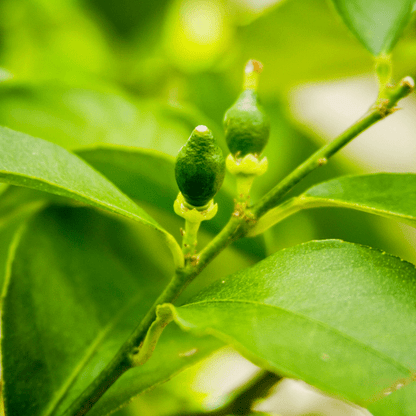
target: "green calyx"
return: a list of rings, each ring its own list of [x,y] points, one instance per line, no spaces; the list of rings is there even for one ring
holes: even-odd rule
[[[231,153],[237,158],[241,158],[249,154],[260,155],[268,141],[270,130],[270,121],[259,102],[256,90],[257,86],[257,77],[261,70],[260,64],[256,61],[249,61],[245,71],[244,90],[240,95],[235,103],[226,111],[224,119],[224,125],[226,141]]]
[[[205,126],[197,126],[193,131],[186,144],[180,150],[176,160],[175,171],[175,175],[178,186],[187,204],[193,207],[204,207],[214,196],[220,188],[223,182],[225,174],[225,161],[221,150],[218,146],[210,130]]]

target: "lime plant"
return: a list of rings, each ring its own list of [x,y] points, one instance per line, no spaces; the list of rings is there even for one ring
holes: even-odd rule
[[[4,409],[6,416],[110,415],[138,394],[165,381],[227,343],[264,370],[246,392],[251,397],[241,406],[245,394],[235,395],[217,414],[250,414],[264,382],[269,388],[283,377],[299,378],[327,393],[369,409],[375,416],[415,414],[416,266],[377,249],[338,240],[312,241],[276,252],[253,266],[214,282],[183,302],[179,297],[186,288],[218,256],[236,240],[259,235],[296,212],[317,207],[343,207],[383,216],[416,226],[416,175],[388,173],[343,176],[315,185],[297,196],[286,195],[301,181],[369,127],[396,112],[399,101],[414,91],[414,81],[410,76],[394,82],[390,53],[412,13],[411,1],[332,0],[336,10],[354,34],[376,58],[379,93],[370,109],[354,124],[308,158],[254,202],[249,196],[255,177],[266,173],[268,161],[262,154],[269,139],[270,122],[258,99],[257,86],[262,64],[250,59],[244,70],[243,90],[224,118],[225,139],[230,151],[226,161],[209,127],[197,125],[174,161],[165,155],[143,149],[114,146],[85,149],[72,153],[57,145],[1,126],[0,131],[0,180],[10,186],[3,189],[0,199],[1,244],[2,312],[2,349]],[[148,167],[171,173],[163,182],[176,178],[179,194],[169,202],[173,211],[185,220],[181,243],[132,199],[152,200],[152,192],[136,186],[132,177],[145,184],[152,172]],[[226,225],[203,247],[197,248],[197,235],[202,221],[212,220],[222,206],[213,199],[233,201],[233,211]],[[162,273],[149,259],[164,249],[171,251],[173,275],[165,285],[155,277]],[[232,195],[221,189],[227,167],[238,183]],[[136,225],[148,227],[146,241],[140,233]],[[277,155],[269,155],[270,163],[279,163]],[[40,267],[48,258],[48,268]]]

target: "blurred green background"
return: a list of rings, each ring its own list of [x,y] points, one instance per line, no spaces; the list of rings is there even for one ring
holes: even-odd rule
[[[319,146],[347,127],[371,105],[377,93],[373,58],[347,30],[329,2],[319,0],[0,0],[0,124],[56,143],[73,151],[99,143],[153,148],[174,156],[197,124],[205,124],[212,129],[225,153],[226,149],[221,124],[224,113],[240,92],[244,63],[251,58],[260,60],[265,68],[260,80],[259,95],[271,119],[271,137],[265,152],[269,160],[269,172],[255,183],[254,199],[265,192]],[[209,267],[200,282],[192,286],[184,296],[188,296],[210,281],[243,267],[279,249],[313,239],[337,238],[378,248],[416,263],[415,234],[410,228],[385,219],[343,209],[317,209],[297,214],[281,223],[263,237],[241,243]],[[410,97],[403,102],[404,111],[393,116],[358,139],[361,143],[334,157],[331,163],[311,175],[293,191],[298,192],[315,182],[346,173],[393,171],[416,171],[416,105]],[[213,393],[208,384],[198,392],[194,385],[201,368],[187,371],[163,386],[141,396],[123,414],[159,415],[178,414],[201,410],[206,397]],[[413,18],[393,52],[394,76],[396,80],[407,75],[416,76],[416,30]],[[152,203],[144,205],[161,224],[179,238],[180,221],[174,216],[173,209],[159,203],[157,194]],[[202,245],[214,229],[206,225]],[[227,392],[223,392],[211,407],[221,404]]]

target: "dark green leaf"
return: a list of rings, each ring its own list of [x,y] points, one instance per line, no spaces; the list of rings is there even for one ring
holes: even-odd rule
[[[410,18],[413,4],[413,0],[332,0],[339,13],[348,27],[363,44],[373,55],[377,56],[383,53],[389,53],[404,29]]]
[[[7,285],[10,271],[11,262],[14,257],[14,253],[19,241],[20,235],[23,230],[24,224],[27,220],[44,206],[45,202],[39,197],[37,192],[27,189],[9,186],[0,196],[1,203],[0,208],[0,293],[4,293]],[[20,191],[28,191],[26,192],[18,192]]]
[[[412,380],[416,361],[414,346],[416,339],[416,270],[414,266],[397,258],[369,248],[335,240],[308,243],[278,252],[253,267],[217,282],[199,294],[187,305],[177,308],[177,321],[183,328],[203,334],[209,333],[234,344],[244,355],[263,367],[291,377],[299,378],[327,392],[366,406],[400,380]]]
[[[384,173],[379,174],[359,175],[341,177],[317,185],[309,189],[302,195],[300,205],[304,204],[317,207],[323,206],[346,207],[376,214],[389,218],[395,219],[416,227],[416,174],[408,173],[404,174]]]
[[[155,250],[160,261],[169,254],[160,249],[160,236],[148,230],[99,215],[91,209],[62,207],[48,209],[31,220],[16,252],[10,282],[4,303],[2,345],[4,388],[7,415],[29,416],[60,414],[103,368],[115,354],[161,291],[166,282],[161,271],[165,266],[154,262]],[[122,377],[101,401],[101,415],[115,409],[145,389],[165,380],[181,369],[201,358],[218,346],[218,342],[186,336],[172,327],[162,336],[153,364],[132,370]]]
[[[11,186],[8,186],[6,190],[0,195],[0,227],[20,216],[33,209],[40,208],[47,202],[45,201],[52,199],[49,194],[27,188]],[[60,197],[56,197],[58,200]]]

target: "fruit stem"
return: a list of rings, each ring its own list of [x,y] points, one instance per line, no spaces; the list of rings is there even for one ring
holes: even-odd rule
[[[251,89],[255,91],[257,91],[258,81],[259,74],[261,73],[263,69],[263,65],[259,61],[253,60],[249,60],[245,67],[244,75],[243,88],[244,90]]]
[[[392,76],[392,62],[390,54],[382,54],[376,58],[376,62],[375,67],[379,85],[379,98],[384,98],[386,90],[386,88],[390,85]]]
[[[249,199],[249,195],[253,182],[255,178],[255,175],[249,175],[237,174],[236,176],[237,194],[237,201],[242,203],[247,204]]]
[[[185,222],[185,230],[183,236],[183,243],[182,248],[185,259],[192,257],[196,253],[197,239],[197,235],[201,222],[202,221],[196,222],[192,222],[186,219]]]

